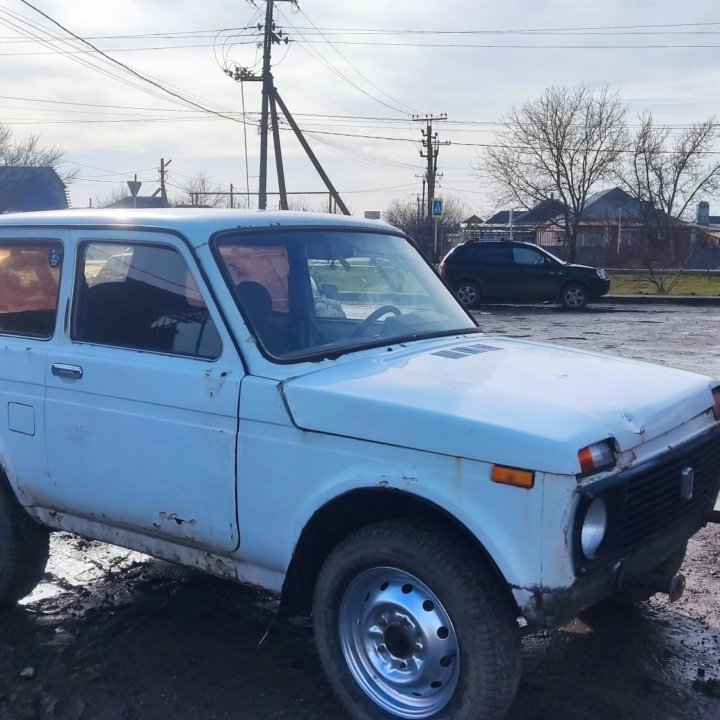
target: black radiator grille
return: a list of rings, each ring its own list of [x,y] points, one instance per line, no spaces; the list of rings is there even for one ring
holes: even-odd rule
[[[625,511],[621,544],[623,550],[631,549],[653,535],[695,516],[701,517],[716,497],[720,486],[720,437],[715,433],[700,444],[690,443],[687,449],[679,449],[669,453],[668,460],[633,476],[627,481]],[[692,497],[688,500],[681,497],[682,470],[689,467],[694,470],[694,485]]]

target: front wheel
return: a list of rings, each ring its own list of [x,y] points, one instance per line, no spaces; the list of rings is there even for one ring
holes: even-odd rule
[[[562,288],[560,298],[563,307],[567,309],[578,310],[585,308],[589,301],[589,293],[586,287],[579,283],[569,283]]]
[[[494,573],[482,563],[472,562],[466,549],[449,536],[422,525],[399,522],[384,522],[358,530],[337,546],[323,566],[314,591],[313,616],[316,640],[322,664],[339,699],[356,720],[375,720],[397,718],[460,720],[500,718],[505,714],[516,692],[520,670],[520,643],[515,608]]]

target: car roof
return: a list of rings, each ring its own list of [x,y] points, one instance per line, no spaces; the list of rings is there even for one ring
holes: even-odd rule
[[[385,222],[356,218],[344,215],[285,211],[240,210],[201,208],[158,208],[152,209],[98,209],[48,211],[5,214],[0,215],[0,229],[11,227],[37,228],[41,227],[131,229],[169,230],[186,235],[194,246],[205,244],[209,235],[223,230],[286,227],[300,228],[319,227],[393,231],[397,233],[397,229]]]
[[[468,246],[473,245],[488,246],[506,246],[517,247],[540,248],[537,244],[528,242],[511,240],[490,240],[472,239],[463,244]]]

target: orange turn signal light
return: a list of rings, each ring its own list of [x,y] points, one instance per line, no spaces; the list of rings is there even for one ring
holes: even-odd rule
[[[492,469],[491,476],[492,481],[497,483],[511,485],[527,489],[533,489],[535,473],[532,471],[498,465],[494,465]]]

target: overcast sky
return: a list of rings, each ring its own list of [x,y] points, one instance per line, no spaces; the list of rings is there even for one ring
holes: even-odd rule
[[[444,0],[301,0],[299,11],[290,2],[278,2],[277,24],[294,42],[273,48],[275,85],[311,143],[353,213],[385,208],[392,199],[413,197],[421,191],[420,125],[409,120],[412,113],[448,114],[448,122],[438,123],[439,138],[456,143],[440,150],[441,194],[458,195],[475,214],[486,215],[493,205],[471,169],[480,144],[491,142],[494,124],[512,105],[540,95],[548,85],[606,85],[621,91],[632,118],[646,108],[661,122],[681,126],[720,113],[720,6],[717,0],[604,0]],[[246,176],[240,85],[223,74],[223,66],[252,66],[261,59],[252,31],[240,29],[263,21],[262,7],[243,0],[33,0],[32,4],[72,31],[167,89],[221,114],[232,113],[237,122],[203,112],[99,58],[20,0],[8,0],[0,5],[0,53],[4,54],[1,84],[2,119],[19,137],[38,132],[45,144],[62,147],[69,167],[79,166],[80,175],[70,188],[73,206],[86,207],[89,199],[106,196],[136,174],[143,183],[141,194],[151,194],[157,187],[159,159],[173,160],[169,170],[170,193],[201,171],[221,186],[245,190]],[[290,131],[281,132],[289,191],[325,189]],[[257,191],[259,141],[256,126],[247,126],[250,191]],[[247,120],[256,124],[260,105],[260,84],[245,83]],[[270,189],[277,189],[271,156]],[[711,199],[713,212],[720,214],[720,199]]]

